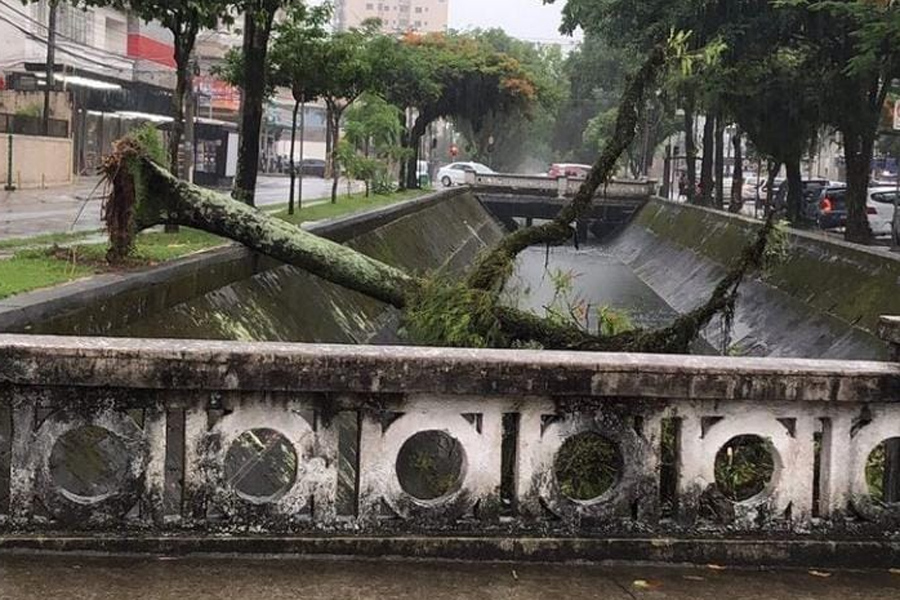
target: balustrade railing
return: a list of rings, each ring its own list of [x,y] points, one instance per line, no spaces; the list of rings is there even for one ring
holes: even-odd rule
[[[466,183],[476,188],[499,189],[507,189],[517,191],[528,191],[544,193],[554,193],[559,197],[571,197],[575,195],[583,183],[584,179],[556,178],[510,174],[482,174],[470,172],[466,174]],[[623,199],[635,198],[640,199],[648,199],[656,193],[657,182],[650,180],[633,181],[623,180],[613,180],[598,190],[598,197],[605,197]]]
[[[891,472],[891,441],[900,438],[900,366],[886,363],[326,346],[0,336],[0,532],[69,531],[246,532],[261,534],[344,532],[442,534],[508,532],[568,537],[636,534],[668,536],[720,533],[819,535],[835,532],[843,539],[879,537],[899,530],[900,513]]]

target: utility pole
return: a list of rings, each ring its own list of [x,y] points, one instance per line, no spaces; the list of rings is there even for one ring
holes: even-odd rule
[[[50,133],[50,115],[51,95],[54,88],[55,53],[58,4],[59,0],[49,0],[48,5],[49,16],[48,17],[48,28],[46,62],[46,84],[44,100],[43,119],[43,134],[47,137]]]

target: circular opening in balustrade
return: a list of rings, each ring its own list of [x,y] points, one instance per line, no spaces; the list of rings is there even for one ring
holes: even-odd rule
[[[286,437],[277,431],[262,428],[246,431],[231,444],[225,458],[225,476],[227,482],[239,496],[251,502],[262,503],[274,502],[284,496],[293,486],[296,480],[298,459],[294,447]]]
[[[466,462],[465,452],[458,440],[441,431],[425,431],[413,435],[403,444],[398,455],[396,466],[399,482],[404,492],[417,499],[427,501],[441,498],[452,494],[460,489]]]
[[[50,476],[55,485],[67,495],[90,501],[98,501],[114,495],[123,485],[131,458],[124,442],[117,435],[104,428],[91,425],[70,430],[57,439],[52,449],[49,462]]]
[[[762,493],[771,482],[775,470],[774,449],[770,441],[754,435],[741,435],[733,438],[722,447],[717,454],[715,462],[715,479],[721,493],[728,499],[734,502],[746,501]]]
[[[572,500],[584,502],[595,500],[607,492],[618,482],[623,466],[622,456],[616,444],[594,432],[584,432],[571,437],[565,441],[556,456],[555,463],[555,471],[559,487],[562,494]]]
[[[870,496],[874,501],[884,504],[892,504],[900,502],[900,438],[890,438],[877,446],[869,455],[865,470],[865,475]]]

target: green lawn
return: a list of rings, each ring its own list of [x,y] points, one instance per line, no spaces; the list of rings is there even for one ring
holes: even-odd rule
[[[0,251],[6,251],[18,249],[26,247],[43,246],[47,246],[55,244],[69,244],[90,237],[99,233],[99,231],[87,232],[46,234],[42,235],[25,238],[16,238],[0,240]]]
[[[79,244],[78,241],[96,234],[88,232],[76,234],[54,234],[22,239],[0,241],[0,249],[13,257],[0,260],[0,299],[38,289],[57,285],[92,275],[113,270],[105,261],[106,244]],[[117,270],[136,269],[171,260],[228,243],[228,241],[205,232],[182,227],[177,235],[154,231],[139,235],[133,256],[123,265],[117,266]],[[273,214],[294,224],[335,218],[369,210],[415,198],[424,194],[423,190],[411,190],[388,195],[374,195],[367,199],[363,195],[339,196],[337,204],[325,203],[305,208],[289,216],[286,209],[276,210]]]
[[[71,263],[49,256],[29,256],[22,254],[6,260],[0,260],[0,299],[31,290],[60,284],[91,275],[95,272],[93,268]]]
[[[343,195],[339,196],[336,205],[329,202],[322,204],[318,203],[313,206],[307,207],[289,216],[286,208],[272,213],[276,216],[294,224],[300,224],[307,222],[331,219],[377,208],[416,198],[425,194],[428,190],[406,190],[387,195],[373,195],[367,199],[364,194]]]

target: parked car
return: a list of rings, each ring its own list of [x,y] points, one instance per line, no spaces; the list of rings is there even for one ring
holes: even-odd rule
[[[870,187],[868,191],[867,208],[868,219],[873,235],[878,236],[887,236],[892,235],[892,226],[894,221],[895,209],[898,197],[896,186],[888,187]]]
[[[828,230],[845,227],[847,218],[846,207],[846,186],[829,186],[822,189],[818,202],[817,211],[816,222],[819,228],[824,230]]]
[[[304,176],[311,176],[324,178],[326,169],[326,161],[321,159],[304,159],[299,167]]]
[[[822,190],[832,184],[830,181],[821,179],[802,180],[802,193],[801,216],[804,219],[811,222],[816,222],[818,211],[819,201]],[[785,210],[787,206],[787,199],[789,182],[783,181],[777,188],[774,201],[775,210]]]
[[[571,163],[556,163],[551,165],[547,175],[551,178],[556,178],[565,177],[573,179],[586,179],[593,166],[590,165]]]
[[[874,236],[884,236],[893,235],[895,216],[895,202],[898,198],[896,186],[875,186],[869,188],[866,209],[871,230]],[[817,220],[819,227],[827,230],[846,226],[847,219],[846,196],[847,191],[846,187],[828,187],[822,192],[819,204],[819,214]]]
[[[492,169],[480,163],[472,162],[460,162],[453,163],[442,168],[438,171],[437,179],[445,187],[450,187],[454,185],[464,185],[466,181],[466,173],[489,174],[495,173]]]

